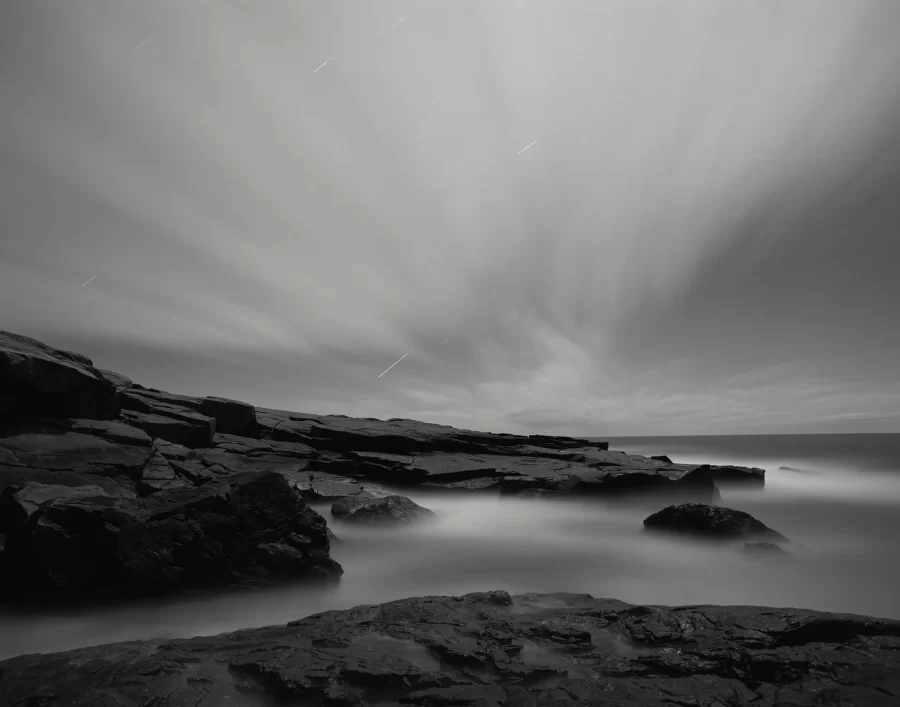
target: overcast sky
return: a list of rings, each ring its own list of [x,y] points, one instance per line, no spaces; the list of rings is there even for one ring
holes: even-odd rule
[[[897,431],[900,420],[900,4],[895,0],[583,0],[496,0],[424,2],[396,0],[5,0],[0,5],[0,327],[79,352],[144,384],[180,393],[234,397],[262,406],[351,416],[406,417],[494,431],[588,435]]]

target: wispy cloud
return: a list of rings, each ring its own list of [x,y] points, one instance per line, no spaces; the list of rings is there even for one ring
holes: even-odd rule
[[[252,23],[232,4],[135,3],[83,0],[46,13],[31,4],[16,14],[0,9],[0,22],[15,29],[0,47],[8,128],[0,133],[0,205],[10,237],[0,244],[0,315],[5,327],[59,342],[157,387],[242,397],[261,405],[374,416],[420,417],[472,427],[607,434],[888,426],[896,419],[897,283],[900,153],[894,127],[900,110],[898,6],[876,0],[841,3],[760,1],[751,4],[610,2],[580,14],[556,3],[437,4],[394,28],[404,11],[378,4],[348,14],[343,3],[286,3],[255,8]],[[378,375],[403,352],[411,352],[383,378]],[[93,271],[101,279],[71,293]],[[153,42],[134,52],[141,36]]]

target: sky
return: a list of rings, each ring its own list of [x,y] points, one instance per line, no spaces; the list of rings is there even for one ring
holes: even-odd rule
[[[5,0],[0,8],[0,327],[82,354],[147,386],[184,394],[228,396],[263,407],[364,417],[403,417],[490,431],[594,436],[769,433],[897,432],[900,427],[900,41],[900,4],[893,0],[580,0],[190,0]]]

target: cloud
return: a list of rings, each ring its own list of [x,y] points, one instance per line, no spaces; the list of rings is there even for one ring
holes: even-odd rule
[[[413,417],[489,429],[607,434],[808,429],[882,429],[896,420],[895,352],[900,344],[893,322],[900,152],[897,141],[900,51],[893,35],[900,11],[891,3],[758,2],[753,4],[624,2],[360,3],[138,2],[95,0],[64,4],[36,0],[4,4],[0,24],[14,29],[0,47],[9,128],[0,133],[0,205],[13,237],[0,244],[0,317],[5,327],[80,351],[158,388],[241,397],[262,406],[385,417]],[[377,375],[408,351],[409,356],[380,379]]]

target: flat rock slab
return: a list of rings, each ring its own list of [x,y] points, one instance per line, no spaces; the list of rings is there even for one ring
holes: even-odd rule
[[[479,705],[483,707],[706,705],[893,707],[900,703],[900,621],[790,609],[702,606],[681,607],[637,606],[614,600],[567,594],[518,596],[496,591],[455,597],[422,597],[317,614],[283,626],[249,630],[207,638],[113,644],[48,655],[26,655],[0,662],[0,704],[21,707],[37,705],[44,707],[146,707],[156,705],[203,707],[276,705]]]
[[[109,476],[124,475],[140,479],[140,473],[153,454],[152,439],[140,430],[118,421],[97,421],[45,419],[0,427],[0,464],[23,469],[55,470]]]

